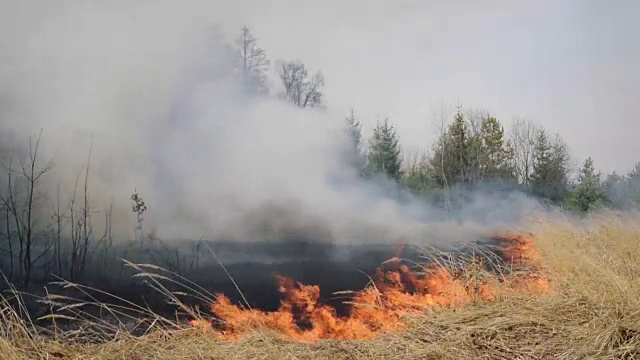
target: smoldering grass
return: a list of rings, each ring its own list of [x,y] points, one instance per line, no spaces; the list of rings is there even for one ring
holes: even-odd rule
[[[178,274],[153,264],[136,264],[126,260],[123,260],[127,266],[140,272],[132,276],[135,278],[140,278],[144,279],[146,283],[159,293],[165,295],[170,303],[180,307],[186,311],[191,311],[189,307],[185,306],[184,302],[179,299],[178,296],[190,297],[199,300],[204,303],[211,304],[216,297],[201,286]],[[186,291],[169,290],[161,281],[180,287]]]
[[[149,306],[145,307],[123,298],[97,288],[62,280],[50,283],[64,290],[73,289],[80,293],[81,297],[64,295],[47,292],[45,296],[36,299],[36,302],[45,305],[49,310],[45,315],[33,317],[28,310],[22,297],[34,295],[19,292],[12,287],[8,297],[0,297],[0,313],[1,327],[4,339],[14,339],[17,335],[21,339],[29,339],[35,343],[44,339],[55,339],[75,343],[103,344],[135,336],[144,336],[157,331],[174,331],[190,327],[178,319],[171,319],[156,313]],[[134,277],[142,278],[154,289],[164,295],[166,303],[174,305],[183,312],[184,317],[201,320],[204,316],[196,309],[186,305],[178,296],[191,296],[199,300],[210,303],[215,297],[196,284],[175,273],[151,264],[134,264],[125,260],[126,265],[139,271]],[[181,286],[187,291],[170,291],[162,281]],[[34,321],[40,323],[50,322],[53,327],[37,326]],[[111,300],[97,300],[96,294]]]
[[[230,280],[233,284],[236,289],[243,300],[248,309],[252,309],[248,302],[240,288],[236,282],[226,268],[223,263],[218,257],[214,250],[206,243],[205,242],[205,246],[214,257],[217,262],[221,267]]]
[[[74,317],[92,325],[100,324],[107,330],[105,334],[129,332],[140,332],[146,334],[155,329],[159,328],[174,329],[179,328],[184,325],[177,319],[170,319],[156,313],[149,306],[145,307],[102,290],[69,282],[61,282],[64,288],[77,288],[92,301],[86,301],[76,298],[61,296],[49,297],[49,300],[57,300],[59,305],[59,300],[66,300],[68,305],[58,306],[58,311],[74,311]],[[132,276],[144,279],[145,283],[164,297],[167,304],[173,305],[183,312],[184,317],[195,318],[202,318],[197,310],[185,304],[179,297],[192,297],[207,303],[211,302],[215,297],[197,290],[194,286],[172,279],[170,275],[180,277],[179,275],[162,268],[145,264],[136,264],[126,261],[127,265],[140,272]],[[117,321],[115,325],[108,323],[98,316],[77,308],[94,307],[112,316],[108,319]],[[91,292],[103,295],[124,305],[115,304],[99,301],[91,294]],[[163,284],[163,281],[172,284],[181,286],[188,291],[173,291]],[[150,270],[162,272],[163,274],[155,273]],[[58,315],[52,315],[53,319]],[[128,325],[123,321],[129,321]]]

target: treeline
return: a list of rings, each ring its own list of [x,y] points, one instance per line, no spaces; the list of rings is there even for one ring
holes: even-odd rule
[[[613,173],[604,178],[597,170],[591,158],[584,159],[581,165],[576,168],[569,148],[559,133],[555,134],[530,121],[515,120],[509,133],[505,133],[503,124],[491,114],[474,111],[464,111],[459,107],[452,120],[445,124],[440,135],[427,154],[417,154],[411,159],[404,159],[394,125],[387,119],[378,123],[368,138],[364,136],[360,123],[353,111],[347,118],[347,133],[353,145],[349,160],[362,176],[383,175],[416,194],[425,195],[437,190],[460,188],[471,189],[489,184],[493,187],[526,192],[549,204],[582,213],[606,206],[621,209],[640,207],[640,161],[626,176]],[[323,94],[324,78],[320,72],[310,75],[301,61],[278,61],[275,71],[280,81],[280,97],[302,108],[323,106]],[[265,50],[257,46],[257,41],[248,28],[244,26],[235,42],[239,71],[246,90],[255,94],[271,94],[266,81],[270,65]]]
[[[545,203],[583,214],[602,207],[626,209],[640,207],[640,163],[625,176],[614,173],[604,179],[596,169],[591,158],[587,158],[577,170],[572,164],[573,157],[567,145],[559,134],[552,134],[530,121],[515,120],[510,132],[506,133],[500,121],[489,114],[466,112],[458,109],[451,123],[446,126],[427,154],[419,154],[410,159],[403,158],[398,137],[393,126],[388,119],[378,123],[367,141],[362,141],[361,126],[352,116],[348,118],[349,134],[359,134],[353,137],[354,147],[362,156],[358,166],[363,176],[382,175],[395,181],[415,194],[427,196],[436,190],[440,193],[455,189],[473,190],[478,188],[509,191],[518,190],[536,197]]]

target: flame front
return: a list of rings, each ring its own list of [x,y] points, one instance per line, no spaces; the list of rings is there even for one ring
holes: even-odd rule
[[[430,265],[419,272],[413,271],[406,265],[400,265],[399,254],[393,259],[394,270],[377,269],[372,285],[356,293],[353,297],[348,316],[338,316],[334,308],[320,303],[320,287],[315,285],[306,285],[285,277],[278,276],[279,290],[282,296],[280,308],[273,313],[252,309],[244,309],[231,303],[230,299],[223,295],[218,296],[211,309],[222,325],[215,327],[219,335],[226,340],[236,339],[258,328],[274,330],[297,342],[312,342],[322,339],[351,340],[369,340],[381,333],[400,330],[405,326],[402,317],[438,308],[457,308],[477,302],[492,302],[497,300],[502,293],[509,291],[534,295],[543,294],[549,291],[548,279],[537,271],[540,254],[534,246],[531,238],[520,236],[495,237],[503,242],[502,255],[507,262],[515,266],[523,266],[532,270],[525,275],[498,275],[480,280],[465,279],[463,270],[458,271],[438,265]],[[206,324],[197,319],[192,325],[201,328]]]

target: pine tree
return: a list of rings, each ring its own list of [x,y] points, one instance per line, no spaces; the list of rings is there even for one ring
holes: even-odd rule
[[[470,183],[472,176],[470,169],[470,165],[476,159],[471,155],[476,153],[479,145],[477,138],[469,136],[468,124],[463,114],[459,110],[455,115],[453,123],[449,125],[445,133],[440,136],[433,149],[433,155],[429,162],[430,167],[433,171],[433,175],[436,182],[439,186],[450,185],[462,183]]]
[[[548,137],[545,131],[541,130],[537,136],[536,143],[534,150],[534,155],[533,172],[531,176],[534,195],[543,196],[547,180],[551,165],[551,155],[550,157],[551,147]]]
[[[628,173],[626,178],[627,188],[626,194],[628,198],[632,205],[636,207],[640,206],[640,162],[635,164],[633,169]]]
[[[452,159],[453,172],[457,174],[456,178],[457,182],[468,183],[470,179],[469,168],[470,159],[469,150],[468,128],[464,116],[459,110],[454,119],[454,121],[450,130],[451,138]]]
[[[579,173],[577,186],[572,190],[568,201],[569,207],[582,212],[587,212],[603,205],[605,199],[605,195],[600,178],[600,174],[596,172],[592,159],[589,156],[585,161]]]
[[[606,179],[603,184],[603,188],[605,195],[605,201],[607,205],[616,208],[626,208],[629,206],[630,202],[627,195],[628,190],[627,181],[626,177],[622,176],[618,174],[614,171],[606,177]]]
[[[350,114],[346,119],[345,128],[348,142],[345,157],[347,164],[358,172],[358,174],[363,175],[366,165],[366,157],[362,152],[362,128],[360,122],[356,119],[354,111],[352,109]]]
[[[509,178],[513,178],[513,171],[511,163],[512,155],[510,144],[505,142],[504,137],[504,130],[501,124],[495,117],[487,116],[482,119],[480,136],[482,141],[482,147],[481,151],[482,157],[479,165],[484,179]]]
[[[636,162],[638,163],[635,163],[634,168],[626,175],[630,178],[639,179],[640,181],[640,162]]]
[[[568,163],[570,159],[568,149],[566,145],[558,135],[553,142],[547,135],[545,130],[540,130],[537,137],[534,152],[534,157],[533,172],[531,176],[531,189],[534,195],[541,197],[555,203],[560,203],[565,199],[568,185]]]
[[[549,180],[550,180],[551,200],[557,203],[564,201],[568,193],[568,184],[570,172],[569,165],[570,165],[571,157],[568,147],[560,135],[556,134],[552,140],[551,145],[551,172]]]
[[[370,139],[368,155],[368,172],[372,174],[383,174],[392,179],[396,180],[400,180],[402,173],[402,164],[399,143],[394,126],[389,123],[387,118],[383,123],[378,122]]]

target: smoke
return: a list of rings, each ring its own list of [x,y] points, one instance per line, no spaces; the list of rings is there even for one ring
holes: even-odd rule
[[[269,238],[280,240],[304,238],[349,243],[365,243],[397,241],[434,244],[467,240],[515,223],[539,206],[535,201],[515,192],[476,191],[465,194],[465,208],[452,214],[428,202],[405,194],[391,196],[386,182],[361,180],[342,158],[348,142],[344,131],[344,115],[325,110],[303,110],[273,98],[246,96],[236,84],[230,64],[230,53],[222,41],[227,35],[215,25],[226,15],[206,6],[197,11],[166,2],[150,3],[142,1],[129,5],[122,3],[67,2],[65,6],[44,6],[45,2],[26,2],[22,5],[12,4],[4,16],[0,52],[0,113],[3,148],[22,146],[43,128],[42,155],[54,159],[54,168],[43,185],[50,205],[60,184],[63,201],[68,201],[85,166],[90,163],[89,191],[95,212],[113,203],[113,233],[130,237],[136,221],[128,198],[136,188],[150,209],[144,214],[145,230],[165,239],[194,238],[252,240]]]

